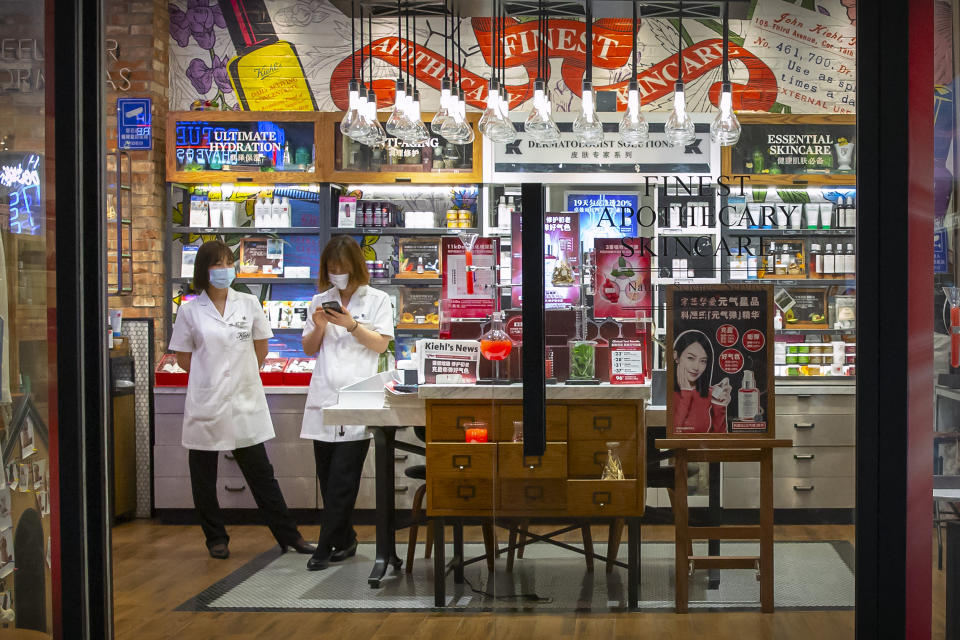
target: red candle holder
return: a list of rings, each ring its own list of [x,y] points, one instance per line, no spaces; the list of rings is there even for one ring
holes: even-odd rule
[[[473,422],[465,424],[465,441],[468,443],[484,443],[488,441],[488,431],[487,424],[483,422]]]

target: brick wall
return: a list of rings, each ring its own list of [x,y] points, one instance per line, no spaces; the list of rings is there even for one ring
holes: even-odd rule
[[[148,151],[130,151],[132,168],[133,242],[133,294],[110,297],[110,308],[122,308],[124,317],[154,318],[157,343],[157,356],[165,350],[167,330],[164,324],[165,296],[164,228],[166,215],[166,192],[164,167],[165,145],[165,125],[168,101],[169,14],[167,0],[107,0],[105,33],[107,54],[106,135],[108,152],[116,150],[116,99],[124,97],[152,97],[153,149]],[[116,283],[116,266],[112,261],[108,268],[108,280]],[[108,232],[108,248],[115,245],[115,232]],[[108,155],[108,177],[114,164]]]

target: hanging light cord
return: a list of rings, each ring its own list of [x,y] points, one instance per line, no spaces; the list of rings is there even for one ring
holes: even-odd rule
[[[401,0],[397,0],[397,24],[398,46],[397,50],[398,60],[398,81],[403,81],[403,66],[400,57],[400,42],[402,39],[402,15]]]
[[[632,51],[632,81],[636,83],[638,74],[637,45],[638,35],[637,37],[638,24],[637,1],[633,0],[632,5],[632,22],[633,28]]]
[[[356,52],[355,33],[354,22],[356,14],[355,6],[355,2],[351,0],[351,51],[355,53]],[[356,81],[356,59],[355,55],[351,55],[351,71],[352,69],[351,81]]]
[[[723,58],[722,81],[725,85],[729,83],[728,55],[729,35],[729,6],[725,2],[722,6],[723,12],[722,32],[723,42]]]
[[[370,42],[371,54],[367,56],[369,67],[369,71],[370,91],[373,92],[373,81],[374,77],[373,73],[372,52],[373,35],[372,28],[372,10],[370,10],[367,17]],[[361,26],[362,24],[362,15],[361,17]],[[362,62],[361,67],[362,69]]]
[[[593,49],[592,38],[592,0],[585,0],[584,5],[586,28],[586,41],[585,58],[586,78],[587,82],[592,82],[592,53]]]
[[[363,48],[364,44],[364,36],[363,15],[362,17],[363,8],[361,4],[360,23],[360,82],[361,86],[364,86],[364,52]]]
[[[678,83],[683,83],[683,58],[682,54],[683,46],[683,28],[682,24],[683,16],[683,1],[681,0],[679,2],[678,40]]]
[[[418,86],[418,81],[416,69],[417,46],[416,41],[416,14],[414,11],[412,18],[412,27],[413,49],[413,61],[412,65],[413,75],[413,83],[414,93],[416,93]]]

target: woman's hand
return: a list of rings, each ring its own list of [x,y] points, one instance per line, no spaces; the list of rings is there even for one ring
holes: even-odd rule
[[[322,311],[326,314],[326,318],[329,322],[347,329],[353,329],[356,323],[353,317],[348,313],[342,313],[329,308]]]
[[[325,311],[322,307],[318,307],[312,314],[312,319],[320,335],[324,335],[328,320]]]

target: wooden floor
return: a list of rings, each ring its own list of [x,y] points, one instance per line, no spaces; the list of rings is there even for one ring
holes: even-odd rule
[[[273,541],[265,526],[231,526],[231,558],[222,562],[208,557],[199,527],[159,525],[139,520],[114,528],[115,626],[118,638],[144,640],[165,638],[198,639],[228,638],[253,640],[335,638],[339,640],[413,640],[439,638],[445,640],[564,640],[573,639],[624,640],[655,632],[658,640],[699,636],[717,640],[777,639],[775,640],[853,638],[854,612],[836,612],[718,613],[528,614],[448,613],[318,613],[174,612],[176,607],[271,547]],[[853,526],[777,526],[774,536],[781,540],[853,540]],[[644,540],[672,540],[672,526],[644,527]],[[358,527],[362,540],[373,540],[373,527]],[[314,539],[319,532],[317,527],[303,527],[305,538]],[[606,528],[595,528],[594,540],[606,540]],[[466,540],[481,540],[479,531],[466,531]],[[405,532],[398,532],[398,551],[402,557]],[[569,538],[579,541],[579,532]]]

